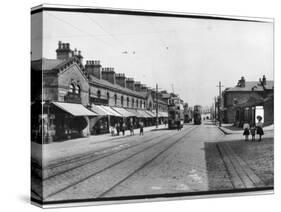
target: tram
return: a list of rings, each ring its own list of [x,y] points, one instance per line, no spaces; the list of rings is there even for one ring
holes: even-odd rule
[[[203,118],[201,116],[202,112],[202,106],[198,105],[195,105],[194,108],[193,115],[194,121],[194,125],[200,125],[202,121],[201,119]]]
[[[184,117],[184,109],[183,104],[180,99],[179,97],[171,97],[173,98],[169,99],[168,106],[168,128],[171,129],[175,129],[179,127],[179,124],[181,129],[183,127]]]

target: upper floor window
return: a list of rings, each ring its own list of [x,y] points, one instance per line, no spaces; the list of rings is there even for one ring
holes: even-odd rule
[[[132,97],[132,108],[134,108],[134,99]]]
[[[124,98],[125,97],[121,96],[121,106],[123,107]]]
[[[117,105],[117,94],[115,94],[114,97],[115,101],[115,105]]]
[[[110,99],[110,95],[108,91],[107,93],[107,99],[109,100]]]
[[[78,85],[77,84],[75,91],[76,94],[80,94],[81,90],[80,86]]]
[[[127,97],[127,107],[129,107],[129,101],[130,103],[129,97]]]
[[[75,88],[74,84],[71,83],[69,86],[69,91],[70,93],[74,93],[75,92]]]
[[[136,106],[138,109],[138,98],[136,101]]]
[[[100,98],[101,98],[101,91],[99,89],[97,92],[97,97]]]

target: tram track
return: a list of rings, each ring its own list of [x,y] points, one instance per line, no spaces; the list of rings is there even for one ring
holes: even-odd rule
[[[117,172],[120,171],[118,168],[120,164],[124,166],[126,162],[135,158],[140,157],[144,157],[140,154],[142,153],[151,151],[153,156],[152,158],[145,158],[145,162],[140,164],[137,168],[133,170],[128,174],[122,173],[122,177],[116,182],[108,187],[110,185],[106,185],[106,189],[101,190],[100,192],[98,188],[95,197],[101,197],[133,175],[137,172],[142,169],[154,160],[160,155],[166,151],[180,141],[187,135],[196,128],[195,126],[188,129],[184,132],[174,133],[164,139],[159,139],[155,141],[155,138],[149,140],[153,143],[151,145],[148,141],[145,143],[142,142],[143,146],[139,149],[139,144],[134,146],[127,149],[132,149],[132,152],[127,153],[121,156],[121,159],[115,162],[107,164],[107,161],[104,162],[105,166],[99,168],[99,165],[96,166],[98,167],[92,166],[97,169],[93,172],[77,179],[72,182],[62,185],[58,189],[46,191],[44,198],[46,200],[56,200],[61,194],[69,192],[71,194],[71,189],[76,189],[80,184],[89,180],[92,178],[98,179],[100,174],[102,177],[102,174],[113,168],[117,169]],[[114,154],[104,156],[104,158],[108,158],[108,162],[109,161],[116,158],[113,157]],[[169,138],[176,137],[176,139],[171,142]],[[158,146],[159,150],[154,150],[154,147]],[[48,185],[44,184],[44,188],[48,188]],[[143,160],[137,160],[139,163]],[[93,164],[97,164],[93,161],[92,162]],[[91,194],[88,198],[93,196]],[[96,184],[100,187],[101,185]],[[161,138],[162,136],[157,137]]]
[[[116,154],[123,151],[137,146],[142,145],[155,139],[161,138],[166,136],[166,134],[161,134],[144,140],[140,140],[138,143],[134,144],[134,143],[137,139],[132,140],[132,139],[124,143],[118,144],[97,150],[80,156],[74,157],[69,160],[66,160],[62,162],[56,164],[52,166],[47,167],[43,169],[43,180],[49,180],[54,177],[75,169],[88,164],[102,159],[108,156],[109,155]],[[112,150],[111,152],[107,152],[107,150]]]

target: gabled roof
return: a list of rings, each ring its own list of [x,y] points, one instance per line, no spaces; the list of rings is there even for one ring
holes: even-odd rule
[[[37,71],[52,70],[64,61],[62,60],[54,59],[50,59],[42,58],[42,59],[31,61],[31,67],[32,69]]]
[[[228,92],[245,91],[264,91],[263,86],[259,83],[261,82],[255,81],[246,81],[245,83],[245,87],[241,87],[235,86],[236,87],[226,88],[225,91]],[[265,88],[271,90],[273,89],[274,85],[274,81],[270,80],[267,80],[266,83]]]

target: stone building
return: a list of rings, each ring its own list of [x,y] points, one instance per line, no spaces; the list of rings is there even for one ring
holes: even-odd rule
[[[87,60],[83,66],[83,58],[81,51],[71,50],[69,43],[65,43],[59,42],[56,52],[56,59],[50,59],[42,58],[31,63],[32,90],[32,113],[36,112],[39,117],[35,116],[32,121],[34,126],[38,125],[40,129],[35,130],[40,138],[40,136],[47,137],[47,142],[54,140],[64,139],[108,132],[110,126],[125,122],[127,125],[132,124],[136,127],[141,119],[148,125],[152,124],[156,116],[153,112],[155,108],[155,94],[144,85],[130,77],[126,77],[124,73],[116,73],[113,67],[102,67],[101,62],[97,60]],[[158,117],[167,117],[165,102],[161,100],[160,91],[158,100],[160,107]],[[154,106],[148,108],[148,102]],[[43,114],[40,114],[42,108],[43,106]]]
[[[263,116],[263,121],[265,125],[273,124],[273,118],[274,114],[273,109],[273,94],[274,82],[271,80],[267,80],[264,75],[259,81],[248,81],[243,77],[239,80],[236,86],[230,88],[226,88],[222,93],[222,100],[221,104],[222,118],[224,123],[233,123],[238,126],[242,126],[244,122],[255,123],[256,121],[256,116],[259,115]]]

